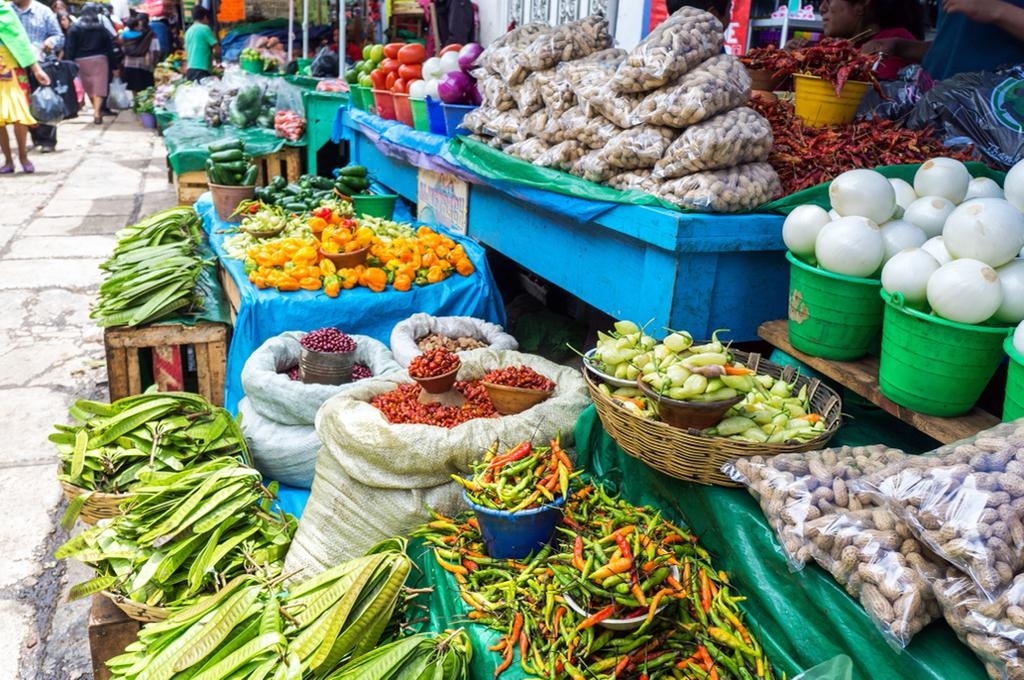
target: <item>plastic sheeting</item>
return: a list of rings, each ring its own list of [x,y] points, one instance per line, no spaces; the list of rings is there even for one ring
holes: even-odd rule
[[[300,291],[281,293],[275,290],[258,290],[247,280],[242,261],[226,257],[223,242],[231,226],[217,218],[208,192],[196,202],[195,209],[202,217],[213,248],[223,266],[239,288],[240,302],[227,359],[225,407],[233,412],[242,396],[241,371],[248,356],[267,339],[289,330],[307,331],[326,326],[335,326],[347,331],[370,336],[387,344],[394,325],[416,312],[422,311],[439,316],[471,316],[504,325],[506,319],[501,297],[488,266],[483,248],[471,239],[451,232],[446,234],[463,245],[477,272],[468,277],[455,275],[439,283],[402,292],[391,290],[376,294],[362,287],[343,291],[339,298],[330,298],[321,291]]]
[[[257,127],[242,129],[229,125],[213,128],[207,126],[203,121],[194,119],[176,119],[172,118],[164,132],[163,139],[168,151],[168,163],[175,174],[203,170],[208,156],[207,146],[211,143],[228,138],[239,138],[245,143],[246,152],[254,156],[261,156],[279,151],[284,145],[302,147],[306,146],[304,140],[295,143],[287,142],[282,138],[275,136],[274,130]]]
[[[800,205],[807,204],[815,204],[827,210],[831,207],[828,195],[829,181],[800,191],[768,203],[759,208],[759,212],[770,212],[786,214]],[[886,177],[903,179],[913,185],[913,179],[914,175],[921,164],[906,164],[873,168]],[[996,181],[1002,186],[1006,173],[992,169],[982,163],[968,162],[966,165],[972,177],[987,177]]]

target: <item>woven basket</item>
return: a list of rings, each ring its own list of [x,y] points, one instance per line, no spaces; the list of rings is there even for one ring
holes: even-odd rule
[[[753,443],[703,435],[698,429],[683,430],[659,421],[642,418],[615,404],[611,398],[600,391],[592,376],[585,369],[583,373],[603,427],[624,451],[663,473],[679,479],[712,485],[734,487],[742,486],[720,471],[723,464],[740,457],[800,452],[823,448],[839,427],[841,418],[841,399],[836,392],[818,380],[801,375],[791,366],[783,367],[762,359],[759,354],[732,350],[733,358],[761,374],[767,374],[791,383],[796,377],[797,389],[806,384],[812,411],[825,418],[826,428],[816,439],[799,443]]]
[[[109,599],[130,618],[144,623],[164,621],[169,615],[168,610],[133,601],[121,595],[107,591],[101,591],[103,595]]]
[[[121,514],[120,503],[129,498],[133,494],[115,494],[100,492],[93,492],[82,508],[78,518],[85,523],[92,525],[101,519],[108,519]],[[65,498],[70,502],[80,495],[90,492],[86,490],[61,480],[60,482]]]

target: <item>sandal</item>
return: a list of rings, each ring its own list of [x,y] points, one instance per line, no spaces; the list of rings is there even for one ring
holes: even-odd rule
[[[22,164],[22,169],[23,173],[31,174],[35,172],[34,165],[30,162],[26,161],[26,162]]]
[[[12,174],[15,169],[13,164],[8,164],[0,167],[0,174]]]
[[[102,117],[98,118],[94,118],[93,123],[96,125],[102,125],[103,123]]]

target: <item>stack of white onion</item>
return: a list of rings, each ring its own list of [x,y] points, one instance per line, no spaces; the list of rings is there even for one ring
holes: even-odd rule
[[[963,323],[1017,323],[1024,320],[1024,261],[1018,258],[1024,245],[1024,161],[1013,167],[1006,177],[1005,191],[989,178],[971,178],[966,166],[954,159],[936,158],[924,163],[915,175],[913,185],[898,179],[890,180],[871,170],[854,170],[836,177],[829,189],[833,215],[817,206],[802,206],[789,214],[783,228],[783,239],[794,254],[831,272],[858,277],[875,277],[881,269],[881,283],[888,292],[900,292],[909,306],[929,308],[940,317]]]

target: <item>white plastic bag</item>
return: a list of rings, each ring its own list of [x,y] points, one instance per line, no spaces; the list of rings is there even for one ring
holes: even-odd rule
[[[491,350],[518,350],[518,344],[514,337],[504,331],[502,326],[471,317],[463,316],[438,317],[423,313],[416,313],[395,325],[390,336],[391,351],[396,362],[402,367],[408,366],[412,359],[422,353],[416,341],[432,332],[454,339],[462,337],[470,337],[485,343]]]
[[[243,433],[255,466],[266,478],[299,488],[310,488],[313,482],[317,452],[322,447],[314,425],[285,425],[264,417],[254,409],[249,398],[244,396],[237,405]]]
[[[122,110],[132,108],[132,98],[128,92],[126,84],[117,76],[110,83],[108,93],[107,103],[110,108],[116,110]]]

